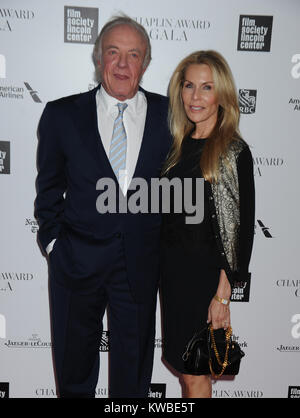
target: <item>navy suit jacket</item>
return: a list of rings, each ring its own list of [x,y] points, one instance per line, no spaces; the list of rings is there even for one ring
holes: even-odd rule
[[[108,177],[116,180],[100,138],[97,124],[96,93],[98,87],[88,92],[63,98],[47,103],[41,118],[39,126],[37,193],[35,204],[35,214],[39,224],[38,238],[43,251],[55,237],[56,241],[49,258],[56,266],[55,270],[69,286],[84,286],[87,279],[101,272],[101,263],[105,261],[101,256],[101,251],[109,241],[115,237],[123,237],[128,275],[136,300],[144,300],[156,291],[159,274],[159,246],[161,215],[148,213],[114,213],[100,214],[96,208],[96,202],[101,191],[96,190],[96,183],[101,178]],[[147,101],[147,112],[144,133],[134,176],[145,179],[149,185],[152,178],[158,178],[171,144],[171,138],[167,124],[168,99],[163,96],[140,89],[145,93]],[[128,198],[134,192],[129,190]]]

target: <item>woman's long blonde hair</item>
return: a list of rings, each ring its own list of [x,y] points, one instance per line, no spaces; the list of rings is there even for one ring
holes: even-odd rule
[[[169,88],[169,126],[174,140],[172,148],[163,170],[164,175],[179,161],[181,153],[181,147],[183,139],[195,129],[195,125],[187,117],[184,108],[181,94],[187,68],[193,64],[205,64],[209,66],[212,72],[214,87],[219,105],[217,122],[207,141],[206,142],[201,156],[200,165],[204,178],[210,182],[216,182],[218,179],[218,174],[219,160],[221,156],[226,156],[226,152],[231,142],[241,139],[238,127],[240,114],[236,91],[231,71],[225,59],[218,52],[211,50],[194,52],[181,61],[175,70],[170,81]]]

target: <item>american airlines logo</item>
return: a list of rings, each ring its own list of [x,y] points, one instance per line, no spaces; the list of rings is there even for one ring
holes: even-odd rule
[[[0,87],[0,98],[7,99],[24,99],[24,94],[26,91],[24,87],[25,86],[30,95],[32,99],[35,103],[42,103],[42,102],[38,95],[37,91],[33,89],[29,83],[25,81],[24,85],[5,84],[1,82]],[[6,58],[4,54],[0,54],[0,79],[6,79]]]
[[[9,84],[11,85],[0,85],[0,99],[16,100],[20,100],[25,99],[26,95],[25,96],[26,90],[27,90],[30,95],[32,99],[35,103],[42,103],[42,102],[38,95],[38,92],[32,88],[30,84],[28,82],[24,82],[24,86]]]
[[[33,100],[37,103],[42,103],[40,99],[37,94],[37,91],[33,90],[31,86],[30,86],[28,82],[24,82],[24,84],[29,92]]]
[[[260,227],[262,232],[266,238],[273,238],[273,237],[270,232],[269,227],[265,226],[263,222],[261,220],[257,220],[257,222],[259,226]]]

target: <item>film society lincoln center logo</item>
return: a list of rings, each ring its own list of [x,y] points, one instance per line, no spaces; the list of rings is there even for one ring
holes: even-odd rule
[[[9,383],[7,382],[0,382],[0,399],[9,398]]]
[[[64,6],[64,43],[71,43],[94,44],[96,40],[98,33],[98,8],[85,7],[69,6]]]
[[[0,174],[10,174],[10,142],[8,141],[0,141]]]
[[[271,47],[271,36],[272,32],[273,16],[242,15],[240,15],[239,27],[238,40],[237,50],[242,51],[269,52]]]

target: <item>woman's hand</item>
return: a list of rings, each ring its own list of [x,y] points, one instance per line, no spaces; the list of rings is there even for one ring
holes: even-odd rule
[[[208,313],[208,317],[207,322],[212,324],[213,328],[216,329],[222,328],[227,329],[231,325],[230,316],[230,310],[229,305],[225,305],[213,298],[209,306]],[[224,270],[221,270],[218,288],[216,294],[218,297],[229,300],[231,295],[231,287]]]

